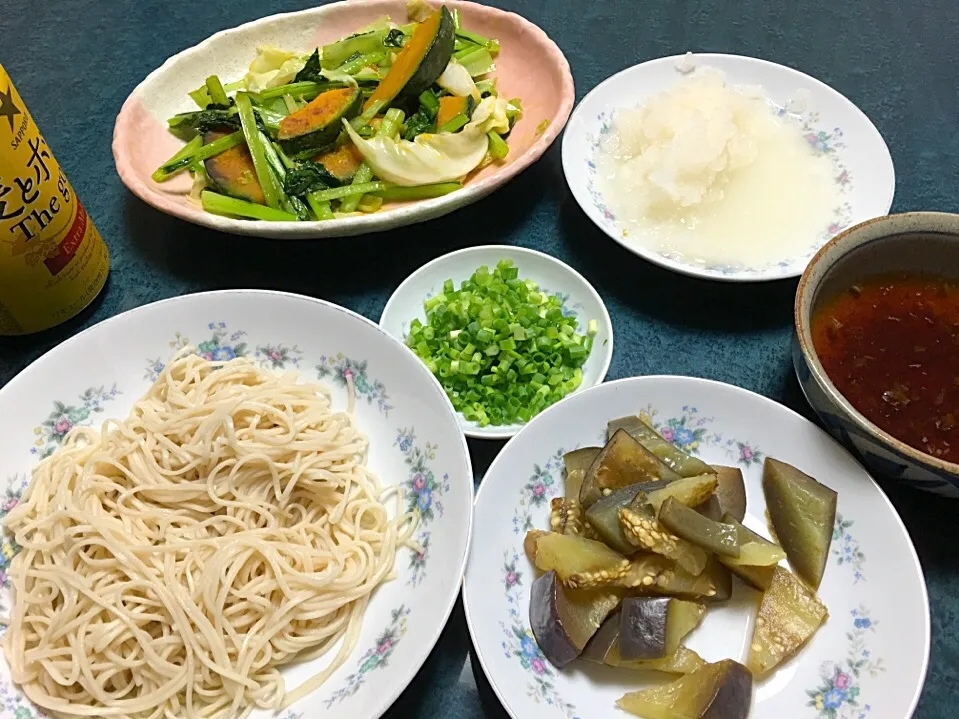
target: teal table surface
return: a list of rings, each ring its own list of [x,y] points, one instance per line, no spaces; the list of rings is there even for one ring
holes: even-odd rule
[[[376,319],[393,289],[413,270],[437,256],[465,246],[492,243],[516,244],[548,252],[582,271],[605,299],[614,323],[616,346],[609,379],[657,373],[711,377],[759,392],[810,416],[794,377],[789,354],[795,281],[736,286],[686,278],[649,265],[615,244],[591,224],[572,199],[562,175],[559,143],[520,177],[482,202],[430,223],[383,234],[329,241],[281,243],[223,235],[166,217],[129,194],[116,175],[111,152],[113,121],[125,97],[142,78],[167,58],[218,31],[271,13],[308,8],[307,0],[200,2],[181,0],[5,0],[0,6],[0,57],[113,253],[113,269],[105,292],[82,316],[52,331],[27,338],[0,339],[0,384],[6,383],[32,360],[85,327],[142,304],[197,291],[224,288],[273,288],[324,298]],[[898,179],[894,210],[959,211],[959,11],[948,0],[803,0],[794,3],[775,0],[638,2],[634,0],[496,0],[495,4],[519,12],[543,28],[563,50],[571,65],[578,99],[606,77],[637,62],[690,50],[753,55],[804,70],[845,94],[873,120],[891,148]],[[957,717],[954,700],[959,694],[959,557],[951,545],[959,504],[882,483],[912,535],[926,575],[932,612],[932,651],[928,676],[916,717]],[[460,603],[435,649],[387,717],[505,717],[475,659]],[[496,443],[471,444],[477,483],[502,444]],[[873,706],[868,717],[898,719]]]

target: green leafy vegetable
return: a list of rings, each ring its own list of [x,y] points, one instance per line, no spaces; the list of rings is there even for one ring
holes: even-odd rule
[[[309,57],[302,69],[298,71],[294,78],[293,82],[324,82],[325,78],[321,75],[322,71],[319,53],[317,48]]]
[[[229,99],[217,75],[211,75],[206,80],[206,87],[212,104],[219,106],[229,106]]]
[[[235,100],[241,122],[243,136],[245,137],[255,167],[257,178],[261,186],[268,206],[275,209],[279,207],[281,189],[278,185],[275,177],[269,168],[263,141],[256,124],[252,104],[249,96],[245,93],[240,92],[236,95]]]
[[[202,140],[199,135],[194,138],[176,153],[153,173],[152,179],[157,182],[162,182],[193,165],[216,155],[228,149],[244,142],[244,136],[242,132],[238,131],[206,145],[202,145]]]
[[[402,48],[406,41],[407,37],[400,29],[391,29],[383,39],[383,45],[387,47],[396,48]]]
[[[303,197],[316,190],[337,187],[342,184],[337,178],[327,171],[325,167],[319,163],[306,161],[296,168],[287,172],[284,182],[284,191],[290,195]]]
[[[467,69],[472,77],[484,75],[495,70],[495,66],[491,53],[484,47],[479,47],[474,49],[468,49],[454,54],[454,58]]]
[[[509,148],[507,144],[498,133],[491,131],[488,133],[489,141],[489,146],[488,151],[491,157],[495,160],[502,160],[506,158],[509,152]]]
[[[190,129],[200,133],[203,133],[216,128],[227,128],[240,129],[240,123],[239,117],[235,107],[225,109],[217,108],[178,114],[168,120],[168,124],[171,129],[179,130]]]
[[[491,271],[482,266],[456,290],[451,279],[444,282],[443,292],[425,301],[426,324],[414,318],[406,342],[440,381],[455,407],[465,418],[482,426],[524,422],[577,388],[582,380],[582,367],[592,347],[593,338],[577,333],[576,317],[565,317],[559,298],[542,293],[534,282],[521,279],[511,261],[503,260]]]
[[[434,184],[409,187],[394,186],[374,193],[383,200],[396,201],[406,201],[432,198],[442,196],[451,192],[461,189],[462,185],[457,182],[447,182]]]

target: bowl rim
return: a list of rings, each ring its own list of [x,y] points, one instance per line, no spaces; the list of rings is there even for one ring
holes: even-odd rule
[[[820,361],[812,340],[811,327],[814,293],[812,273],[819,269],[824,277],[827,272],[856,249],[900,233],[883,233],[869,239],[858,242],[847,248],[829,263],[825,265],[825,256],[839,246],[852,241],[856,235],[878,223],[899,222],[914,220],[921,226],[936,220],[949,218],[959,224],[959,214],[945,212],[923,211],[915,211],[888,215],[867,220],[844,230],[831,239],[813,256],[799,280],[794,302],[795,335],[805,360],[810,368],[810,375],[833,402],[840,407],[858,429],[911,460],[959,478],[959,463],[949,462],[925,453],[898,439],[869,420],[851,404],[832,382]],[[954,236],[959,242],[959,231],[940,233]],[[809,310],[808,315],[802,308],[807,299]],[[913,228],[907,232],[923,232],[928,230]]]
[[[877,163],[888,165],[891,181],[887,190],[888,197],[882,204],[885,208],[879,217],[887,216],[893,204],[896,188],[896,166],[888,144],[873,120],[849,97],[824,81],[795,67],[757,56],[732,52],[697,52],[693,51],[653,57],[623,68],[607,77],[593,87],[576,106],[568,121],[568,130],[562,139],[562,162],[564,175],[568,188],[583,212],[598,229],[619,245],[641,259],[673,272],[695,278],[734,284],[739,283],[752,284],[774,282],[800,277],[804,271],[796,267],[784,272],[769,271],[752,275],[747,272],[723,274],[714,270],[700,268],[667,258],[654,251],[625,241],[620,233],[614,232],[593,217],[598,214],[587,198],[586,185],[582,182],[582,192],[578,188],[580,184],[570,179],[584,168],[572,165],[572,160],[567,159],[572,153],[568,149],[575,140],[577,121],[587,104],[600,90],[628,73],[649,65],[675,63],[689,55],[698,63],[707,64],[711,61],[739,61],[775,69],[786,76],[803,79],[822,92],[838,99],[852,115],[864,121],[875,147],[883,151]],[[618,104],[615,109],[631,106]],[[806,268],[813,262],[809,259]]]
[[[380,212],[342,218],[333,221],[280,221],[246,220],[216,215],[178,202],[162,195],[140,176],[130,155],[124,147],[134,129],[131,124],[134,108],[147,83],[166,72],[181,58],[188,57],[233,34],[293,16],[314,16],[320,24],[326,14],[348,10],[356,0],[340,0],[326,5],[318,5],[288,12],[272,13],[216,32],[170,56],[139,82],[125,99],[115,119],[111,147],[116,172],[129,191],[149,206],[164,214],[195,225],[228,233],[273,239],[296,240],[313,240],[380,232],[423,222],[449,214],[481,199],[514,179],[542,157],[559,136],[569,119],[575,100],[575,86],[568,60],[556,42],[539,26],[519,13],[467,0],[445,0],[449,6],[470,13],[483,14],[515,25],[543,46],[545,62],[554,66],[561,80],[558,106],[547,127],[524,152],[491,176],[468,183],[455,192],[440,197],[404,203]],[[390,4],[391,0],[363,0],[378,5]]]
[[[581,282],[587,294],[591,296],[601,309],[601,316],[595,319],[608,328],[609,337],[604,349],[603,363],[595,383],[588,385],[582,384],[575,390],[561,399],[558,404],[574,394],[580,393],[603,383],[610,367],[614,350],[614,335],[613,324],[604,300],[597,290],[583,275],[570,265],[555,257],[543,252],[513,245],[491,244],[466,247],[440,256],[417,268],[401,282],[391,294],[378,320],[378,325],[381,329],[406,348],[404,340],[393,335],[384,323],[398,298],[414,280],[427,274],[444,263],[456,257],[487,251],[501,252],[505,255],[535,257],[552,265]],[[504,429],[500,431],[487,431],[479,432],[467,425],[461,413],[454,409],[459,425],[466,437],[485,440],[509,440],[530,422],[512,425],[503,425]]]

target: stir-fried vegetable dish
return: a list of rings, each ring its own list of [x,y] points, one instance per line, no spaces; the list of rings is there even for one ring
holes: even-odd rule
[[[225,84],[215,73],[189,95],[199,109],[174,115],[168,122],[171,131],[187,143],[152,174],[158,183],[187,171],[195,178],[191,195],[207,212],[239,218],[274,221],[323,221],[354,213],[377,212],[385,201],[407,201],[441,196],[459,189],[475,170],[507,158],[509,132],[521,116],[521,100],[499,97],[494,74],[499,42],[466,30],[458,10],[428,7],[420,0],[410,0],[408,24],[397,25],[388,16],[337,41],[301,54],[273,47],[259,47],[244,79]]]
[[[532,585],[529,614],[532,632],[545,657],[559,669],[578,659],[608,666],[673,674],[669,683],[625,694],[617,703],[623,710],[647,719],[745,719],[750,711],[753,677],[763,678],[803,647],[827,619],[827,609],[817,596],[831,542],[837,493],[792,466],[768,457],[765,462],[762,485],[774,542],[745,527],[746,495],[742,474],[738,469],[709,465],[670,443],[641,417],[631,416],[609,421],[605,447],[583,447],[564,455],[565,494],[551,502],[550,531],[529,530],[524,550],[540,575]],[[745,664],[729,659],[709,664],[684,644],[686,638],[707,616],[708,610],[732,597],[734,576],[762,594]],[[794,571],[779,565],[786,559]],[[739,642],[728,650],[738,654]]]

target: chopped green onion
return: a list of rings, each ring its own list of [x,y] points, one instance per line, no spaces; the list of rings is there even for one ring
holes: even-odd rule
[[[499,134],[494,131],[488,132],[489,142],[488,151],[491,157],[496,160],[502,160],[506,158],[509,152],[509,147]]]
[[[244,142],[244,135],[240,130],[203,146],[200,136],[195,137],[165,163],[153,173],[152,179],[157,182],[163,182],[181,171],[186,169],[196,162],[205,160]]]
[[[297,221],[298,217],[294,214],[262,205],[222,195],[211,191],[206,190],[201,193],[201,198],[203,209],[214,214],[240,217],[257,220],[278,221]]]
[[[469,122],[469,118],[465,114],[461,113],[445,123],[441,126],[437,128],[437,133],[453,133],[465,126]]]
[[[383,200],[392,201],[407,201],[439,197],[459,189],[463,186],[457,182],[448,182],[426,185],[407,187],[393,186],[378,192],[374,193]]]
[[[466,419],[482,426],[511,424],[524,422],[576,389],[582,382],[582,367],[589,353],[590,339],[576,332],[577,318],[564,316],[559,298],[540,291],[536,283],[519,278],[519,270],[505,259],[494,268],[480,267],[456,291],[451,280],[444,281],[443,292],[425,301],[427,322],[412,321],[406,343],[440,381],[455,407]]]

